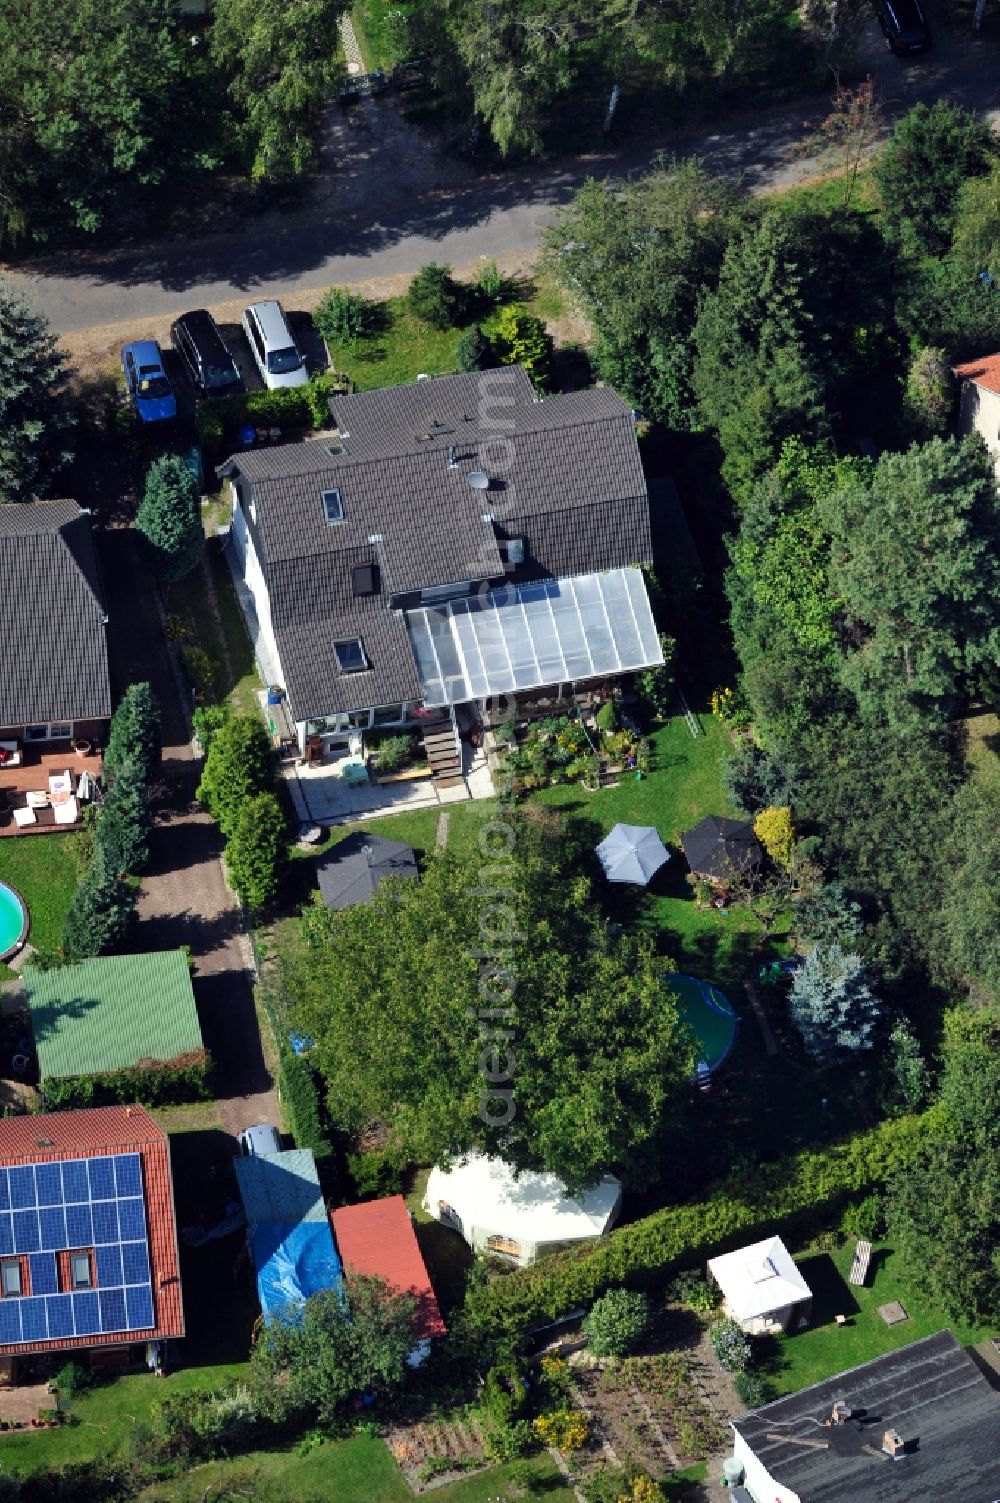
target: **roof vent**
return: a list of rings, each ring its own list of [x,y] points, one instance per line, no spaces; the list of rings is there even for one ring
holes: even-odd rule
[[[906,1442],[896,1429],[890,1428],[885,1431],[883,1438],[882,1449],[884,1453],[894,1459],[901,1458],[905,1454]]]
[[[846,1402],[838,1400],[834,1402],[831,1417],[831,1421],[834,1426],[838,1426],[843,1424],[851,1418],[852,1411]]]
[[[487,490],[490,485],[490,478],[486,473],[479,471],[471,471],[467,477],[470,487],[476,490]]]
[[[455,445],[449,445],[448,450],[448,468],[453,469],[457,468],[457,449]]]

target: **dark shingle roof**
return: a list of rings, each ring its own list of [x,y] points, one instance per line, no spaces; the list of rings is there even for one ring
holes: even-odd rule
[[[735,1420],[734,1426],[776,1483],[811,1503],[898,1503],[951,1498],[968,1503],[989,1503],[998,1496],[998,1438],[1000,1434],[1000,1398],[950,1332],[944,1330]],[[899,1461],[881,1455],[883,1434],[893,1427],[908,1445]],[[852,1420],[833,1428],[824,1425],[838,1399],[853,1410]]]
[[[350,835],[317,860],[317,881],[325,906],[339,910],[369,901],[382,881],[389,877],[417,878],[418,870],[413,850],[403,843],[361,831]]]
[[[107,717],[111,708],[103,598],[89,517],[71,501],[0,505],[0,637],[5,644],[0,682],[0,726]]]
[[[578,574],[651,561],[648,497],[630,410],[612,390],[600,389],[537,400],[522,368],[506,370],[447,377],[333,399],[342,444],[315,441],[237,454],[222,469],[250,481],[275,634],[291,703],[297,718],[416,698],[420,691],[404,621],[390,612],[388,598],[457,582],[501,581],[507,573],[498,540],[523,536],[527,555],[514,580]],[[361,636],[370,666],[369,674],[343,675],[337,669],[332,642]],[[354,599],[351,570],[360,563],[377,566],[380,590],[374,598]],[[323,517],[322,491],[339,490],[344,519],[331,525]],[[473,471],[490,477],[488,490],[470,486]]]

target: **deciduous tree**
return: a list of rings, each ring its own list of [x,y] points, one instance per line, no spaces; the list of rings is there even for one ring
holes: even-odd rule
[[[882,203],[881,225],[888,242],[905,254],[939,254],[948,248],[954,228],[957,200],[963,181],[986,172],[995,156],[995,146],[988,120],[939,98],[929,107],[921,101],[895,124],[886,147],[877,160],[874,171]]]
[[[944,909],[946,930],[952,964],[960,974],[986,987],[1000,1005],[1000,885],[997,878],[1000,867],[1000,790],[995,783],[976,778],[960,789],[954,805],[954,834],[956,863],[948,878]]]
[[[348,1275],[343,1288],[322,1290],[308,1298],[293,1319],[275,1318],[262,1324],[251,1357],[251,1385],[261,1412],[279,1421],[294,1416],[312,1416],[321,1424],[332,1425],[365,1392],[383,1396],[399,1387],[405,1374],[407,1357],[415,1342],[412,1324],[417,1304],[413,1296],[390,1291],[382,1279]]]

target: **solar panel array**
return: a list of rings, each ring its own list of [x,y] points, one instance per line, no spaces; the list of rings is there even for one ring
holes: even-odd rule
[[[30,1296],[0,1298],[0,1344],[33,1344],[46,1341],[148,1330],[155,1324],[140,1154],[127,1154],[0,1168],[0,1257],[26,1256],[30,1272]],[[60,1252],[92,1250],[93,1289],[60,1293],[57,1256]]]

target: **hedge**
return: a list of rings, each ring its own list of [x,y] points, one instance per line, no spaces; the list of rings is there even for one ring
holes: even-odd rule
[[[901,1117],[845,1141],[754,1168],[717,1183],[709,1197],[700,1202],[664,1208],[589,1245],[546,1258],[530,1268],[501,1274],[484,1286],[469,1288],[464,1307],[471,1325],[485,1336],[513,1335],[557,1319],[592,1302],[614,1285],[641,1288],[660,1282],[674,1270],[730,1248],[832,1211],[847,1199],[878,1184],[910,1161],[926,1129],[924,1117]]]
[[[315,375],[303,386],[257,390],[204,400],[196,409],[196,434],[207,466],[226,457],[230,449],[236,447],[235,436],[238,429],[247,424],[257,427],[304,428],[320,429],[331,424],[328,402],[338,384],[331,372]],[[227,448],[227,434],[231,442]]]
[[[278,984],[274,978],[267,978],[258,987],[258,996],[272,1035],[277,1055],[277,1091],[284,1110],[288,1128],[298,1148],[310,1148],[317,1157],[327,1156],[333,1149],[325,1129],[325,1114],[317,1076],[306,1058],[293,1052],[287,1037],[287,1024],[282,1020],[285,1008],[283,999],[276,995]]]
[[[76,1109],[102,1105],[139,1103],[146,1106],[173,1105],[211,1098],[212,1060],[205,1050],[164,1063],[153,1061],[142,1062],[131,1068],[113,1072],[43,1081],[40,1088],[46,1110]]]

